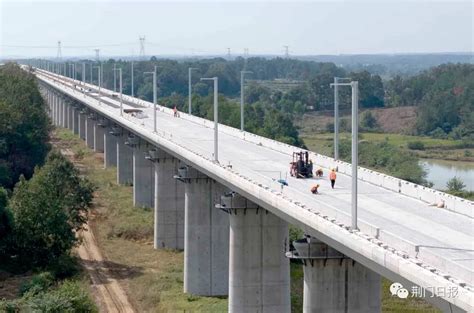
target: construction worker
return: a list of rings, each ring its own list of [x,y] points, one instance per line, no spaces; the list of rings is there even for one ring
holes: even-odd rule
[[[179,113],[178,112],[176,104],[173,109],[174,115],[174,117],[179,117]]]
[[[318,177],[322,177],[323,176],[323,172],[322,168],[318,168],[318,170],[316,172],[316,176]]]
[[[312,186],[310,190],[313,194],[318,194],[318,189],[320,185],[318,184],[314,185],[313,184],[313,188]]]
[[[330,173],[329,176],[330,182],[331,180],[331,185],[332,189],[334,189],[336,178],[336,173],[334,168],[333,168]]]

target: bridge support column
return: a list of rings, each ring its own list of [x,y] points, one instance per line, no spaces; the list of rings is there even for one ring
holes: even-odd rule
[[[230,219],[230,229],[229,278],[229,312],[291,312],[290,289],[290,272],[289,261],[285,255],[288,245],[288,224],[283,220],[241,196],[237,194],[228,194],[222,198],[222,208],[228,211]]]
[[[78,125],[79,137],[84,140],[86,139],[86,124],[87,114],[80,109],[78,111]]]
[[[64,102],[65,108],[65,114],[64,123],[64,127],[68,129],[70,128],[70,105],[69,101],[65,100]]]
[[[79,112],[77,107],[73,106],[71,112],[72,110],[72,129],[74,134],[79,134]]]
[[[57,122],[56,126],[59,127],[61,126],[61,115],[62,109],[61,104],[61,100],[59,95],[56,96],[57,108]]]
[[[48,115],[51,120],[52,120],[52,93],[50,89],[46,89],[46,99],[48,106]]]
[[[55,99],[55,117],[54,119],[55,123],[54,123],[56,127],[59,127],[60,115],[60,108],[59,97],[56,93],[54,97]]]
[[[51,112],[51,121],[54,126],[56,123],[55,119],[56,113],[55,100],[55,96],[53,92],[51,90],[50,96],[51,104],[50,102]]]
[[[290,257],[302,260],[304,267],[304,289],[303,312],[308,313],[369,313],[381,311],[381,279],[379,275],[349,258],[315,238],[311,237],[296,241],[292,244],[295,246],[296,252],[286,254]]]
[[[104,130],[104,168],[108,168],[112,166],[117,166],[117,140],[121,133],[121,129],[116,126],[109,126]]]
[[[97,152],[104,152],[104,136],[105,128],[107,125],[107,121],[104,119],[100,119],[100,118],[95,121],[94,126],[94,151]]]
[[[148,151],[148,159],[154,162],[154,244],[154,249],[166,248],[182,250],[184,247],[184,185],[178,182],[174,179],[179,167],[179,161],[162,150],[152,149]]]
[[[129,146],[125,144],[128,139],[128,135],[122,131],[121,135],[117,137],[117,149],[116,147],[117,155],[117,183],[124,185],[132,185],[133,181],[133,149]]]
[[[137,137],[132,135],[128,139],[129,145],[133,147],[133,203],[135,207],[139,207],[154,208],[154,178],[153,163],[149,161],[146,157],[151,147],[145,141],[141,140]]]
[[[227,213],[217,208],[215,204],[220,204],[221,197],[224,193],[229,191],[226,187],[215,181],[191,167],[181,167],[178,171],[178,179],[185,183],[184,250],[184,292],[197,295],[210,296],[228,295],[229,259],[229,217]]]
[[[66,120],[67,128],[70,130],[72,130],[72,121],[71,116],[72,110],[72,106],[70,102],[68,102],[67,105],[67,122]]]
[[[60,126],[64,128],[66,128],[67,116],[67,106],[66,101],[64,97],[61,97],[61,121]]]
[[[94,126],[96,122],[94,119],[96,118],[92,114],[88,116],[86,116],[85,122],[86,144],[90,149],[94,149]]]

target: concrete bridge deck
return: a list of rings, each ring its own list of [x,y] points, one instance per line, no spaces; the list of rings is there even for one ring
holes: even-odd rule
[[[125,97],[124,108],[141,108],[148,118],[140,119],[129,116],[121,117],[119,113],[119,98],[111,96],[112,92],[102,88],[102,105],[98,104],[97,86],[87,85],[94,91],[82,95],[78,81],[75,86],[66,78],[37,70],[36,75],[41,81],[89,106],[124,127],[140,135],[146,135],[145,139],[161,147],[195,167],[289,222],[300,226],[308,233],[316,236],[340,251],[386,277],[426,288],[435,287],[455,287],[460,290],[456,298],[440,297],[467,311],[473,310],[474,260],[474,224],[472,216],[450,210],[437,208],[422,200],[361,180],[359,182],[359,213],[360,233],[348,230],[351,205],[351,176],[338,172],[335,190],[331,189],[328,177],[329,169],[327,164],[320,164],[315,160],[315,169],[322,165],[324,178],[298,179],[289,176],[290,149],[276,149],[265,144],[242,139],[241,134],[224,131],[219,132],[219,164],[213,163],[213,130],[211,125],[182,113],[180,118],[174,118],[171,111],[160,106],[157,115],[157,134],[153,134],[153,110],[150,103]],[[310,187],[316,183],[321,184],[319,195],[310,194]],[[288,185],[282,188],[276,180],[287,177]]]

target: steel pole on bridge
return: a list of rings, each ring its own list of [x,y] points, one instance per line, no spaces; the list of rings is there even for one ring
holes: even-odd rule
[[[98,69],[98,90],[99,106],[101,103],[101,64],[98,66],[93,67]]]
[[[338,77],[334,77],[334,159],[337,160],[339,159],[338,144],[339,146],[339,116],[338,85]]]
[[[123,116],[123,94],[122,77],[122,68],[117,68],[119,69],[114,68],[114,77],[116,71],[119,71],[119,80],[120,98],[120,115]]]
[[[218,163],[218,111],[218,77],[214,77],[212,78],[202,78],[199,80],[203,81],[208,80],[212,80],[214,83],[214,161]]]
[[[152,74],[153,76],[153,97],[154,121],[154,131],[156,134],[157,130],[157,122],[156,118],[157,104],[157,79],[156,75],[157,71],[157,66],[155,66],[153,72],[144,72],[144,74]]]
[[[358,182],[357,178],[358,170],[358,82],[356,81],[351,82],[352,94],[352,161],[352,199],[351,203],[352,205],[351,209],[352,225],[352,229],[354,230],[358,229],[357,220],[357,194],[358,190],[357,186]]]
[[[352,173],[352,180],[351,203],[351,227],[354,231],[358,229],[357,216],[357,202],[358,182],[357,178],[358,170],[358,81],[352,81],[349,83],[341,83],[337,82],[330,84],[331,87],[344,86],[351,86],[352,90],[352,143],[351,147],[352,153],[351,161]],[[341,80],[343,78],[337,78],[337,81]]]
[[[197,70],[197,68],[195,68],[189,67],[188,70],[188,113],[191,114],[192,112],[192,70]]]
[[[241,131],[244,131],[244,78],[245,74],[250,74],[254,72],[248,71],[241,71],[241,90],[240,105],[241,123]]]
[[[133,59],[131,62],[131,96],[134,97],[134,72]]]

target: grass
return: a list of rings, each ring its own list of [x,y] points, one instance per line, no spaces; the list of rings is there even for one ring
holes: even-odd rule
[[[407,313],[438,313],[442,311],[434,307],[424,300],[419,298],[410,297],[410,296],[406,299],[401,299],[395,296],[391,295],[389,288],[392,282],[384,278],[382,280],[382,312]],[[406,288],[410,291],[411,292],[410,288]]]
[[[219,297],[202,297],[183,293],[183,252],[168,250],[154,250],[152,245],[153,221],[153,212],[148,209],[141,209],[133,207],[132,200],[132,187],[116,185],[115,169],[103,169],[103,159],[86,147],[82,140],[73,135],[68,130],[58,130],[56,136],[65,147],[81,158],[76,163],[98,188],[95,197],[95,215],[92,220],[92,225],[96,232],[97,239],[105,256],[116,265],[117,275],[127,291],[134,306],[141,312],[227,312],[227,299]],[[439,312],[421,299],[409,299],[402,300],[390,296],[389,291],[390,282],[384,278],[382,292],[382,312]],[[303,304],[303,265],[292,263],[290,268],[291,274],[291,300],[293,312],[301,312]],[[318,139],[325,143],[331,139],[327,136]]]
[[[98,188],[95,194],[94,213],[91,224],[95,231],[97,240],[105,256],[116,265],[117,276],[127,291],[130,299],[139,312],[227,312],[227,299],[218,297],[200,297],[183,293],[183,252],[170,250],[155,250],[152,243],[153,227],[153,213],[151,209],[135,208],[132,201],[132,187],[117,185],[116,180],[116,172],[115,168],[103,169],[103,160],[101,155],[94,153],[85,146],[84,142],[67,130],[59,129],[55,136],[61,141],[60,145],[67,144],[63,148],[68,149],[76,156],[79,152],[80,158],[76,163],[88,177]]]

